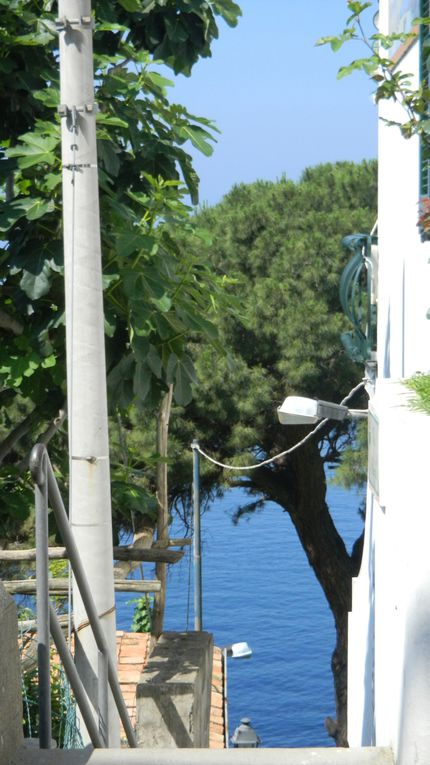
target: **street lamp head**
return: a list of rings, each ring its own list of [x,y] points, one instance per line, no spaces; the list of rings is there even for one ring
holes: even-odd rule
[[[318,421],[317,410],[317,401],[309,398],[294,396],[288,396],[277,410],[279,422],[284,425],[299,425],[314,424]]]
[[[277,410],[280,423],[284,425],[312,425],[323,419],[342,420],[351,415],[348,407],[332,403],[299,396],[288,396]]]
[[[250,658],[252,655],[252,650],[247,642],[238,642],[228,646],[224,649],[228,657],[239,659]]]

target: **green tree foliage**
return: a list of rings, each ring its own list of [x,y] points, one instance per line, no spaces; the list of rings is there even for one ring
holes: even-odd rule
[[[306,170],[298,184],[284,179],[277,183],[260,182],[235,187],[220,204],[199,214],[198,222],[211,232],[214,243],[208,255],[218,270],[236,277],[242,316],[230,315],[220,319],[220,336],[231,354],[220,359],[206,346],[196,345],[194,351],[200,383],[183,417],[173,416],[171,428],[172,437],[188,445],[197,436],[203,449],[223,462],[238,465],[252,464],[288,449],[309,431],[305,428],[280,426],[275,411],[287,394],[298,394],[339,402],[359,381],[363,371],[346,357],[340,342],[340,333],[348,326],[339,306],[339,278],[348,256],[342,249],[341,240],[347,233],[372,229],[376,207],[376,162],[364,162],[359,165],[345,162],[334,165],[323,165]],[[339,744],[346,742],[346,623],[350,603],[351,579],[359,564],[359,549],[349,553],[333,522],[326,501],[326,464],[338,462],[343,445],[351,440],[346,424],[334,428],[330,426],[296,452],[272,464],[240,474],[224,471],[203,461],[202,491],[209,499],[226,484],[241,486],[249,494],[249,502],[237,510],[237,516],[263,509],[265,500],[274,501],[289,513],[309,561],[319,581],[333,613],[337,631],[337,644],[333,659],[337,704],[337,726],[330,725]],[[175,453],[176,466],[171,467],[171,487],[177,504],[186,501],[192,466]]]
[[[366,485],[367,479],[368,451],[368,428],[366,420],[360,420],[355,427],[351,426],[350,443],[346,444],[342,451],[340,464],[338,465],[332,481],[336,485],[348,489],[361,489]]]
[[[269,456],[281,451],[289,441],[289,429],[280,427],[272,413],[287,394],[301,394],[335,401],[341,399],[360,377],[359,367],[348,360],[339,341],[339,333],[349,325],[341,311],[339,299],[339,277],[348,257],[339,243],[348,232],[369,230],[374,222],[376,203],[376,163],[365,162],[360,165],[345,163],[318,166],[305,171],[299,184],[284,179],[277,183],[260,182],[235,187],[219,205],[201,212],[197,221],[212,235],[213,243],[207,255],[220,272],[228,272],[236,281],[235,290],[240,296],[241,315],[224,315],[219,328],[221,339],[231,354],[219,361],[209,347],[198,349],[199,386],[194,401],[187,410],[204,434],[204,443],[227,457],[246,451],[246,461],[256,451]]]
[[[410,402],[411,408],[415,410],[430,414],[430,375],[426,374],[415,374],[413,377],[406,381],[406,386],[414,394]]]
[[[133,601],[135,605],[131,627],[132,632],[146,633],[151,632],[152,620],[152,614],[153,598],[147,595],[144,595]]]
[[[73,703],[71,699],[71,692],[68,687],[64,671],[58,663],[51,663],[50,669],[51,691],[51,707],[52,737],[56,742],[58,748],[63,748],[65,744],[66,724],[67,715],[70,714],[70,708]],[[39,695],[38,670],[33,661],[30,669],[25,668],[22,675],[23,717],[23,733],[25,738],[37,738],[39,734]],[[22,658],[25,662],[25,644],[24,642]]]
[[[198,57],[210,55],[210,44],[218,34],[217,15],[234,26],[241,11],[232,0],[125,0],[115,3],[100,0],[94,4],[95,20],[94,46],[106,318],[107,357],[112,410],[134,403],[153,408],[170,384],[174,384],[177,403],[189,402],[196,369],[186,347],[190,334],[205,333],[216,346],[219,340],[211,317],[225,302],[224,280],[212,272],[199,253],[199,242],[191,251],[180,251],[176,242],[176,228],[187,229],[192,240],[194,236],[184,193],[198,201],[198,180],[185,145],[192,145],[209,156],[216,133],[212,121],[189,114],[186,109],[168,100],[167,89],[171,84],[158,70],[153,59],[162,60],[176,71],[188,74]],[[2,303],[0,307],[0,426],[2,430],[0,506],[0,537],[11,536],[29,512],[29,488],[22,470],[28,444],[54,424],[65,399],[63,266],[62,255],[60,131],[57,46],[54,5],[50,0],[1,0],[0,35],[2,50],[0,61],[0,188],[4,200],[0,211]],[[54,462],[61,471],[60,452],[54,447]]]

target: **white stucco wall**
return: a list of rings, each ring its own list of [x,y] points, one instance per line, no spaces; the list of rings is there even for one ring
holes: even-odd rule
[[[430,417],[411,410],[408,404],[409,395],[402,381],[378,380],[371,408],[378,422],[379,438],[378,462],[380,490],[379,499],[369,490],[366,520],[365,549],[360,573],[353,583],[353,605],[349,627],[349,685],[348,734],[350,746],[377,744],[391,746],[399,756],[398,764],[428,765],[430,758],[430,471],[428,455],[430,440]]]
[[[370,490],[367,495],[365,533],[365,539],[360,576],[353,580],[352,599],[352,610],[349,616],[348,679],[348,738],[350,746],[375,745],[374,716],[374,592],[374,504]]]
[[[352,610],[349,622],[348,699],[348,734],[350,746],[384,745],[393,747],[397,765],[430,765],[430,417],[413,411],[408,406],[408,393],[400,379],[421,371],[430,372],[430,322],[427,316],[430,306],[430,243],[422,243],[417,225],[419,210],[419,143],[417,138],[405,140],[398,129],[381,122],[379,129],[379,178],[378,223],[379,259],[377,381],[369,404],[373,414],[372,449],[369,455],[372,483],[368,491],[364,552],[360,574],[353,582]],[[416,43],[399,64],[403,71],[414,73],[417,82],[420,50]],[[380,105],[380,115],[390,120],[404,120],[400,105],[389,103]],[[382,31],[386,20],[387,1],[380,1]]]

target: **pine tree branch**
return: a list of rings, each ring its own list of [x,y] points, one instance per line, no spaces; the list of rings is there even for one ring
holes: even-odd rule
[[[0,308],[0,328],[10,330],[14,335],[19,336],[23,334],[24,328],[21,322],[20,322],[15,318],[9,315],[7,312]]]
[[[45,431],[37,439],[38,443],[42,443],[47,446],[51,439],[56,434],[66,418],[67,413],[66,410],[66,403],[64,402],[63,406],[58,410],[57,414],[53,417]],[[29,453],[27,453],[25,457],[18,463],[17,468],[19,472],[22,472],[28,468],[29,460]]]
[[[22,438],[28,434],[30,430],[43,419],[37,410],[33,409],[7,436],[0,445],[0,466],[4,460]]]

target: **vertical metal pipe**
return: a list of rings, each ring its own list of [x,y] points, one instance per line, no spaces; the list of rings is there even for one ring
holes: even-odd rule
[[[193,542],[194,564],[194,612],[195,616],[194,623],[194,627],[196,631],[202,631],[202,576],[201,551],[201,534],[200,511],[200,472],[199,470],[200,462],[197,439],[190,444],[193,452],[193,517],[194,529]]]
[[[76,669],[74,662],[65,638],[62,631],[61,626],[55,611],[50,604],[50,626],[53,639],[68,679],[91,739],[92,744],[96,748],[104,748],[104,742],[99,732],[98,727],[94,719],[92,707],[87,697],[84,687]]]
[[[41,749],[50,749],[52,736],[51,717],[50,659],[49,599],[48,538],[48,505],[47,462],[45,456],[42,463],[42,482],[35,485],[35,509],[36,553],[36,587],[37,609],[37,644],[39,699],[39,744]]]
[[[67,549],[69,557],[89,621],[91,625],[98,650],[108,657],[108,679],[110,688],[130,747],[137,748],[136,738],[121,691],[116,670],[116,665],[112,660],[108,643],[100,622],[90,586],[87,581],[76,543],[70,528],[67,515],[45,446],[38,443],[32,450],[30,457],[30,467],[33,479],[38,487],[42,487],[46,481],[50,503],[54,512],[58,529]],[[92,738],[93,742],[101,740],[94,720],[96,736]],[[54,621],[51,614],[51,628]],[[102,742],[93,745],[103,746]],[[43,477],[47,472],[47,479]]]
[[[62,498],[51,467],[49,462],[48,482],[50,501],[55,514],[58,529],[67,549],[71,565],[88,618],[92,628],[97,649],[108,657],[108,676],[110,688],[130,747],[138,747],[133,727],[129,718],[128,711],[123,698],[117,676],[116,665],[112,659],[106,637],[99,620],[90,585],[88,584],[75,540],[69,525]],[[111,746],[113,746],[111,729],[109,726],[109,738]]]
[[[108,656],[99,651],[98,656],[98,702],[99,724],[99,732],[106,748],[109,746],[108,712]]]

